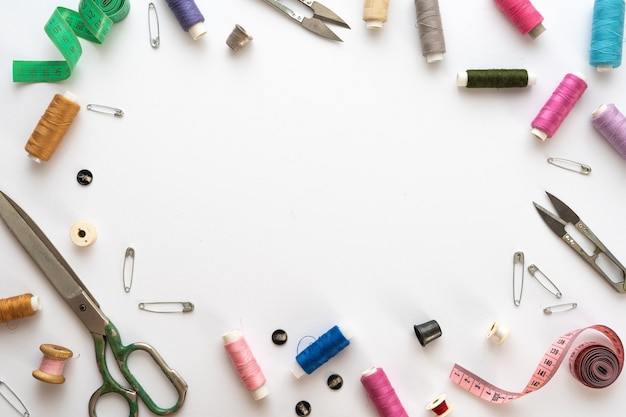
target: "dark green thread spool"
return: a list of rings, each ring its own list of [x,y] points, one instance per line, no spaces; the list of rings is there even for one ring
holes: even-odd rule
[[[522,88],[535,84],[537,75],[524,69],[473,69],[457,73],[457,84],[459,87],[474,88]]]

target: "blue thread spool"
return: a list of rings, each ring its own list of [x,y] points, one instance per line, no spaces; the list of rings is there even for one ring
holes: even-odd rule
[[[351,328],[334,326],[296,356],[296,361],[291,370],[295,377],[299,378],[305,374],[310,374],[339,353],[342,350],[349,345],[353,332]]]
[[[607,72],[621,65],[623,36],[624,32],[625,4],[624,0],[595,0],[594,5],[589,65],[596,67],[598,72]]]

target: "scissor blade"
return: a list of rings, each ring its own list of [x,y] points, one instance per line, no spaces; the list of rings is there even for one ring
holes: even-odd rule
[[[318,18],[310,18],[304,17],[301,23],[302,26],[320,36],[333,40],[342,42],[342,39],[340,38]]]
[[[560,218],[567,222],[574,224],[577,224],[580,220],[579,216],[569,207],[559,199],[553,195],[548,192],[546,192],[551,202]]]
[[[42,231],[24,210],[0,190],[0,217],[18,241],[41,270],[60,295],[90,330],[98,333],[103,332],[107,320],[102,316],[98,304],[85,287],[69,265]]]
[[[350,28],[348,24],[336,14],[329,9],[325,6],[321,4],[316,1],[313,1],[310,6],[314,13],[314,17],[324,20],[331,23],[334,23],[349,29]]]
[[[548,211],[537,203],[533,202],[533,203],[539,214],[543,220],[555,234],[561,238],[567,234],[565,227],[566,223]]]

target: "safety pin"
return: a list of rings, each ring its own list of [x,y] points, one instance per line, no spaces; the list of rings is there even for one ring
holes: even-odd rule
[[[555,297],[560,298],[562,297],[562,293],[560,291],[552,281],[535,265],[531,264],[528,268],[529,273],[538,281],[540,285],[544,287],[547,291],[554,295]]]
[[[134,271],[135,251],[131,246],[126,249],[123,266],[123,281],[125,292],[130,292],[132,286]]]
[[[524,252],[515,252],[513,258],[513,298],[515,306],[519,306],[521,302],[522,293],[523,289],[524,275]]]
[[[573,302],[571,303],[567,303],[550,306],[543,308],[543,312],[548,315],[553,313],[569,311],[577,307],[577,303]]]
[[[587,175],[591,173],[591,167],[587,165],[574,161],[566,159],[560,158],[548,157],[547,162],[555,166],[571,171],[579,173],[583,175]]]
[[[3,379],[0,379],[0,395],[14,410],[20,414],[25,417],[29,417],[30,413],[22,401],[15,393],[5,382]],[[8,391],[8,392],[12,398],[12,400],[8,398],[3,391]],[[18,402],[21,407],[23,411],[13,402]]]
[[[145,311],[159,313],[183,313],[190,312],[194,310],[194,304],[191,302],[141,302],[138,304],[138,308]],[[170,309],[170,306],[178,306],[179,308]]]
[[[112,115],[116,117],[122,117],[124,114],[123,110],[109,106],[104,105],[92,104],[87,104],[86,108],[89,110],[99,113],[107,114]]]
[[[150,2],[148,5],[148,25],[149,29],[150,45],[154,48],[158,48],[160,45],[160,32],[158,15],[156,7],[154,3]],[[153,27],[155,30],[157,36],[153,36]]]

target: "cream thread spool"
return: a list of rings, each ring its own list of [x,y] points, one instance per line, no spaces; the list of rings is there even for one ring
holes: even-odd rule
[[[43,357],[39,368],[32,372],[33,377],[44,382],[54,384],[61,384],[65,382],[65,378],[63,375],[63,371],[65,364],[65,362],[73,356],[73,352],[66,348],[58,345],[50,344],[41,344],[40,349],[44,356]]]
[[[445,400],[446,400],[446,394],[441,394],[435,398],[432,402],[427,405],[426,409],[433,411],[436,415],[440,417],[444,417],[448,415],[452,411],[453,407],[452,405],[448,405]]]
[[[98,232],[96,228],[92,223],[85,221],[78,221],[71,226],[70,231],[70,238],[73,243],[78,246],[83,247],[89,246],[96,242],[98,236]]]
[[[507,325],[501,323],[500,320],[497,320],[492,323],[486,338],[499,345],[501,345],[506,340],[510,332],[510,327]]]
[[[59,146],[80,109],[80,105],[76,103],[76,95],[68,91],[64,95],[56,94],[51,101],[48,107],[26,143],[25,148],[28,154],[29,158],[38,163],[49,160]]]
[[[35,315],[37,311],[42,309],[40,298],[29,293],[2,299],[0,299],[0,322],[9,322],[18,319]]]
[[[363,19],[366,23],[366,29],[383,29],[383,24],[387,21],[388,15],[388,0],[365,0],[364,4],[363,15]]]

